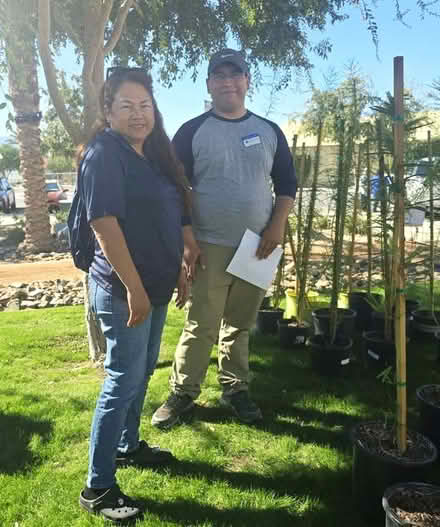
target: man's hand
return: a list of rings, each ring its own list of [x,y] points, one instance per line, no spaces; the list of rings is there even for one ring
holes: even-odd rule
[[[177,296],[175,302],[177,308],[182,309],[188,299],[190,291],[190,283],[188,279],[187,280],[187,275],[186,271],[184,267],[182,267],[178,280],[177,285]]]
[[[131,291],[127,289],[127,299],[129,310],[129,319],[127,323],[127,327],[134,327],[140,324],[147,318],[150,313],[152,307],[148,296],[143,286],[141,286]]]
[[[283,240],[284,234],[285,223],[280,222],[272,220],[264,230],[261,237],[260,243],[257,249],[256,254],[257,259],[264,259],[268,257],[273,251],[277,246],[281,244]]]

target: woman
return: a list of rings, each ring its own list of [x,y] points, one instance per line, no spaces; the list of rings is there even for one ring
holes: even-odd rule
[[[169,451],[150,446],[139,438],[140,418],[149,379],[154,370],[159,353],[160,341],[169,302],[176,284],[178,288],[176,304],[182,308],[187,296],[186,275],[182,268],[183,244],[183,230],[189,222],[188,186],[165,131],[153,94],[151,77],[139,68],[110,68],[100,95],[100,108],[103,118],[81,159],[78,185],[86,206],[88,220],[96,239],[94,257],[89,273],[90,306],[99,320],[106,342],[105,368],[107,375],[97,402],[91,430],[87,486],[80,493],[80,506],[115,522],[139,516],[140,510],[133,500],[122,493],[116,482],[115,473],[118,466],[148,466],[169,461],[173,458]]]

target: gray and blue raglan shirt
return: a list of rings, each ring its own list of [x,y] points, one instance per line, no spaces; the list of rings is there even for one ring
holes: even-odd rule
[[[177,154],[185,168],[185,172],[193,188],[193,230],[197,240],[228,247],[237,247],[244,233],[247,228],[260,235],[271,217],[273,205],[273,195],[296,197],[296,180],[293,160],[284,134],[276,124],[249,111],[242,118],[230,120],[218,116],[211,110],[185,123],[177,132],[173,140]]]

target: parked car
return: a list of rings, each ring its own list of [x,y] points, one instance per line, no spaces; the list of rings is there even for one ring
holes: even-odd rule
[[[67,196],[66,195],[66,190],[61,188],[57,180],[46,180],[46,190],[48,198],[48,209],[50,213],[57,212],[60,208],[60,203],[62,200],[66,200]]]
[[[5,177],[0,177],[0,208],[3,212],[8,213],[16,209],[16,202],[15,193],[7,178]]]
[[[406,181],[406,196],[409,203],[412,207],[427,211],[429,210],[429,184],[428,171],[430,167],[429,158],[421,158],[410,165],[408,172],[405,177]],[[437,216],[440,212],[440,156],[432,157],[432,163],[434,207],[434,211]]]

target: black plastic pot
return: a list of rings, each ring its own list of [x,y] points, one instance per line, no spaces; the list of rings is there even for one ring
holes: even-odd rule
[[[276,335],[278,328],[277,321],[283,318],[284,310],[278,308],[276,309],[260,309],[257,314],[256,325],[257,330],[262,334],[268,335],[269,334]]]
[[[383,370],[390,365],[394,367],[396,360],[396,351],[394,342],[386,341],[384,337],[383,331],[366,331],[362,336],[364,345],[363,348],[363,360],[365,365],[375,373]]]
[[[412,312],[413,318],[413,325],[416,331],[425,334],[433,335],[440,331],[440,311],[434,311],[434,315],[430,310],[422,310],[418,309]]]
[[[385,312],[373,311],[372,316],[372,330],[377,331],[383,333],[385,329]],[[406,337],[410,339],[412,335],[413,329],[413,316],[410,311],[406,311]],[[394,319],[393,317],[392,326],[392,337],[394,340]]]
[[[339,335],[343,335],[351,338],[355,332],[355,322],[356,312],[352,309],[337,308],[337,328],[336,333]],[[330,335],[330,308],[321,308],[312,311],[312,316],[315,334],[318,335]]]
[[[426,436],[440,449],[440,384],[430,384],[428,385],[423,385],[416,390],[416,396],[418,401],[419,415],[419,429],[422,434]],[[436,393],[437,397],[433,398],[432,394]]]
[[[302,326],[298,326],[296,318],[292,318],[288,319],[282,319],[278,320],[278,332],[280,344],[280,347],[287,349],[291,349],[295,347],[304,346],[310,333],[310,324],[304,322]]]
[[[271,296],[265,296],[262,301],[261,304],[260,309],[270,309],[271,305]]]
[[[434,444],[427,438],[412,430],[411,435],[426,446],[424,450],[426,454],[424,459],[412,460],[389,454],[376,452],[362,442],[361,427],[379,423],[363,423],[354,427],[351,431],[351,438],[353,446],[352,479],[352,489],[355,506],[363,516],[377,522],[383,521],[382,498],[386,489],[392,485],[402,481],[423,481],[427,472],[437,460],[437,450]]]
[[[366,292],[353,292],[349,294],[349,307],[356,311],[355,329],[360,332],[371,329],[371,315],[373,311],[373,308],[369,302],[377,302],[381,300],[381,295],[372,293],[370,294]]]
[[[337,335],[334,343],[329,343],[326,336],[322,335],[315,335],[310,337],[307,343],[311,352],[311,362],[314,369],[319,373],[323,375],[336,376],[346,372],[351,362],[351,351],[353,343],[352,339],[344,335]]]
[[[417,512],[432,512],[423,509],[426,498],[435,495],[440,496],[440,487],[435,485],[419,482],[405,482],[398,483],[387,488],[384,493],[382,500],[382,504],[386,517],[386,527],[409,527],[414,524],[410,524],[406,521],[399,518],[395,512],[396,507],[404,510],[404,504],[399,499],[399,495],[403,494],[405,502],[407,496],[411,494]],[[417,505],[417,501],[420,501],[420,505]],[[417,525],[421,525],[419,522]]]

